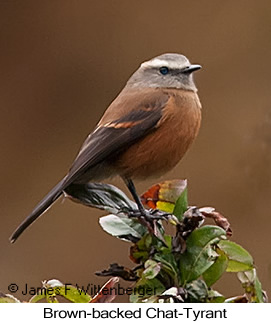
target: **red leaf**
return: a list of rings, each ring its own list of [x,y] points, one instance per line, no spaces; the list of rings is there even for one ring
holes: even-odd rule
[[[112,277],[111,279],[104,284],[100,290],[93,298],[90,302],[91,303],[109,303],[113,301],[116,297],[117,296],[116,291],[116,289],[114,289],[114,285],[119,282],[119,278],[117,277]]]
[[[187,180],[168,180],[154,185],[147,191],[143,194],[141,196],[142,203],[153,209],[162,209],[167,212],[168,211],[173,210],[175,204],[177,200],[187,186]]]

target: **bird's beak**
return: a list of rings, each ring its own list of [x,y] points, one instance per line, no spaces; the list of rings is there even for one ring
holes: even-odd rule
[[[187,67],[182,70],[182,73],[186,73],[189,74],[202,68],[202,66],[197,64],[192,64],[194,65],[191,65]]]

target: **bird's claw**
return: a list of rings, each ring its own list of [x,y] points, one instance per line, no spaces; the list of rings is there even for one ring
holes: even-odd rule
[[[170,213],[167,213],[162,211],[158,209],[144,209],[144,211],[139,210],[135,210],[129,211],[128,216],[132,218],[144,218],[147,222],[151,222],[155,220],[167,220],[170,215]]]

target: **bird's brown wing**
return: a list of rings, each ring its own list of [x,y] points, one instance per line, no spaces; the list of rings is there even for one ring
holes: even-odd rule
[[[99,163],[103,162],[108,158],[113,156],[132,144],[156,128],[163,115],[163,111],[169,99],[169,94],[161,93],[154,95],[145,98],[143,102],[135,104],[132,96],[129,103],[134,106],[132,109],[128,107],[127,108],[128,113],[112,121],[99,125],[93,133],[86,139],[65,180],[63,186],[67,187],[71,183],[75,182],[83,177],[85,172]],[[116,110],[119,107],[115,106]]]
[[[129,100],[126,100],[126,106],[118,106],[118,102],[114,101],[114,105],[109,107],[99,125],[93,133],[86,140],[66,177],[59,182],[37,205],[31,213],[19,226],[11,236],[10,241],[15,242],[25,229],[30,225],[52,205],[69,185],[77,181],[91,168],[122,150],[131,145],[137,140],[143,137],[152,130],[156,128],[163,115],[163,110],[166,106],[169,99],[168,95],[163,93],[157,94],[143,96],[145,100],[141,100],[138,104],[138,98],[131,96]],[[120,113],[124,108],[127,113]],[[112,116],[113,119],[109,120]]]

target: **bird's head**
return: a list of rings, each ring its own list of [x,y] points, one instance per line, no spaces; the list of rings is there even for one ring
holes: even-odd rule
[[[132,88],[138,87],[163,88],[173,88],[189,90],[193,91],[197,91],[192,75],[194,71],[198,70],[202,67],[197,64],[191,64],[187,58],[183,55],[174,53],[168,53],[155,57],[148,61],[142,63],[138,69],[130,78],[127,83],[127,87]]]

